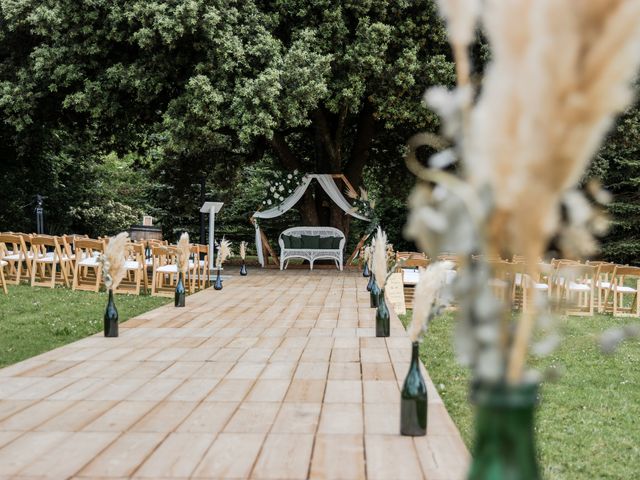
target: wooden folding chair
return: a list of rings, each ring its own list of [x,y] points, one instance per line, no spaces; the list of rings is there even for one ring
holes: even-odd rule
[[[28,276],[27,272],[23,272],[23,266],[28,257],[23,247],[23,241],[21,236],[16,234],[0,234],[0,258],[4,263],[3,269],[7,269],[4,280],[8,284],[19,285],[23,274]],[[27,279],[31,278],[27,276]]]
[[[100,255],[104,253],[105,245],[105,241],[83,238],[76,238],[74,241],[74,255],[75,261],[73,279],[73,290],[78,290],[98,292],[102,281],[102,267],[98,260]]]
[[[31,260],[31,286],[47,286],[51,288],[55,287],[56,283],[64,285],[68,287],[70,283],[67,272],[68,268],[67,261],[62,257],[62,253],[58,237],[43,235],[36,235],[31,238],[31,252],[33,256]]]
[[[612,276],[610,291],[610,301],[609,294],[605,300],[605,309],[613,314],[613,316],[626,317],[640,317],[640,303],[638,297],[640,290],[640,267],[617,266]],[[630,300],[627,300],[628,296],[632,296]]]
[[[558,291],[559,304],[565,308],[565,315],[593,316],[595,309],[596,281],[598,277],[599,266],[572,263],[565,263],[559,262],[556,273],[557,278],[556,283]]]
[[[421,269],[427,268],[429,262],[424,255],[415,257],[411,251],[408,256],[404,257],[404,263],[397,270],[402,273],[403,289],[405,300],[405,306],[409,309],[413,308],[413,304],[415,292],[415,287],[418,282]]]
[[[207,245],[194,244],[191,248],[191,254],[192,258],[190,261],[189,269],[190,285],[190,292],[207,288],[209,281],[209,274],[208,270],[209,258],[209,249]]]
[[[127,279],[123,280],[114,293],[123,293],[139,295],[142,282],[144,285],[144,294],[148,289],[148,281],[147,270],[145,262],[145,246],[141,243],[131,243],[127,245],[125,265]]]
[[[174,295],[178,272],[177,268],[176,257],[177,253],[175,248],[164,246],[152,246],[151,250],[152,252],[153,268],[151,282],[151,296],[163,296],[170,297]]]

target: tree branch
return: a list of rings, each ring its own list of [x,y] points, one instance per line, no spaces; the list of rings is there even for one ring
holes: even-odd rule
[[[375,130],[375,109],[373,104],[368,100],[366,100],[358,118],[357,126],[352,155],[344,171],[345,175],[356,189],[361,185],[362,179],[362,172],[369,158],[371,144]]]
[[[284,136],[281,132],[274,132],[272,138],[268,140],[271,145],[278,155],[284,167],[290,170],[300,169],[300,163],[288,145]]]

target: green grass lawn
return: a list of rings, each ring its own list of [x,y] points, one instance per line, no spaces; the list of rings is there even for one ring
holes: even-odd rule
[[[542,387],[542,401],[538,414],[536,431],[541,465],[546,479],[640,479],[640,341],[632,340],[623,345],[614,355],[603,356],[597,346],[597,335],[609,327],[638,321],[638,319],[623,319],[606,316],[563,318],[561,322],[564,338],[562,346],[552,356],[532,362],[537,368],[558,367],[565,370],[564,376],[555,383],[545,383]],[[453,315],[448,314],[432,322],[421,351],[422,358],[430,375],[467,445],[471,446],[473,438],[473,411],[467,400],[468,372],[456,363],[452,349]]]
[[[0,368],[36,355],[101,331],[103,327],[102,320],[108,296],[105,292],[99,293],[76,291],[64,288],[32,288],[26,285],[8,286],[9,291],[8,295],[0,294]],[[145,296],[116,295],[115,299],[120,322],[170,302],[168,298]]]

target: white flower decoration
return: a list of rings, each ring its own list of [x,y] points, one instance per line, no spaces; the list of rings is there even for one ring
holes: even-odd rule
[[[284,189],[285,189],[283,185],[280,185],[279,187],[279,191],[284,191]]]
[[[288,174],[287,177],[288,179],[292,179],[293,178],[292,174]]]
[[[272,204],[272,202],[269,198],[269,200],[267,200],[267,204],[270,205]]]

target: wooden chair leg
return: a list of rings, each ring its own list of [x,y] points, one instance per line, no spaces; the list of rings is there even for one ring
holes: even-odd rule
[[[0,282],[2,285],[3,292],[6,294],[8,294],[8,292],[3,268],[4,267],[0,266]]]

